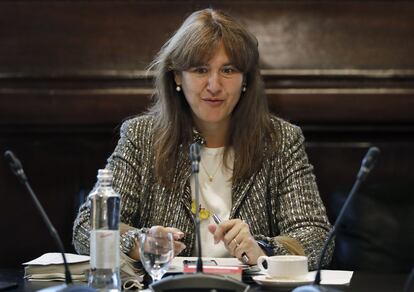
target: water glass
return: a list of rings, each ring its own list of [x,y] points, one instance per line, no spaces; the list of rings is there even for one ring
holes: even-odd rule
[[[158,231],[150,230],[140,236],[140,255],[141,261],[145,269],[149,274],[154,282],[159,281],[167,271],[172,260],[174,255],[173,241],[173,237],[172,233],[163,231]]]

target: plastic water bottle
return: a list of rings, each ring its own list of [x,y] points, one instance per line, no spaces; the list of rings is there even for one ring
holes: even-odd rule
[[[98,182],[94,190],[89,194],[88,198],[90,205],[91,216],[90,247],[90,272],[88,282],[89,286],[101,291],[121,291],[121,284],[119,268],[120,264],[119,233],[120,209],[120,196],[112,189],[112,171],[107,169],[100,169],[97,176]]]

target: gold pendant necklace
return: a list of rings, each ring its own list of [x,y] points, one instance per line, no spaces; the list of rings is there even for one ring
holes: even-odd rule
[[[219,168],[220,168],[221,164],[222,161],[220,159],[220,162],[219,162],[217,167],[213,174],[214,175],[210,175],[206,168],[205,168],[204,164],[200,162],[200,163],[208,177],[209,182],[212,182]]]

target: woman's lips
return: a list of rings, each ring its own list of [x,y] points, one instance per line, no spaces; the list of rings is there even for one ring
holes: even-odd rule
[[[225,100],[219,99],[204,99],[202,100],[211,106],[220,106],[224,101]]]

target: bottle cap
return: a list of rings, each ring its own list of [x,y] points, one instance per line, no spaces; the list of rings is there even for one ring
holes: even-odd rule
[[[107,169],[100,169],[99,168],[97,177],[100,182],[105,181],[112,181],[113,175],[111,170]]]

